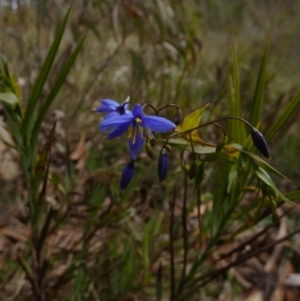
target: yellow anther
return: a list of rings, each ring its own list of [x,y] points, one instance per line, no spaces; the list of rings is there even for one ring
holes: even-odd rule
[[[133,126],[129,126],[128,131],[128,137],[130,140],[133,136],[134,135],[134,131]]]
[[[139,118],[135,118],[135,122],[138,124],[141,124],[142,122],[143,121]]]
[[[153,136],[148,128],[144,128],[144,130],[148,139],[151,140],[153,139]]]

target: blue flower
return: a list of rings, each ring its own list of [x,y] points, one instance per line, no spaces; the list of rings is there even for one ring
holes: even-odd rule
[[[121,104],[120,104],[113,100],[109,99],[105,99],[101,100],[102,105],[94,109],[95,112],[104,113],[108,113],[105,117],[105,119],[116,116],[125,115],[132,115],[131,111],[129,110],[128,109],[129,101],[129,97]]]
[[[120,186],[121,190],[124,190],[128,186],[132,179],[134,175],[134,161],[132,160],[126,165],[122,173],[122,175],[120,181]]]
[[[117,137],[121,135],[127,131],[129,132],[129,148],[131,157],[135,160],[144,143],[144,139],[147,138],[151,140],[155,138],[152,132],[165,132],[172,131],[176,126],[174,123],[162,117],[156,116],[146,116],[143,111],[141,105],[136,104],[132,111],[132,115],[113,116],[104,120],[104,121],[100,123],[100,131],[109,131],[105,138],[109,139]]]

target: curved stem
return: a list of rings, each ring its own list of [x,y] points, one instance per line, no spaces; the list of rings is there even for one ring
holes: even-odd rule
[[[158,112],[160,112],[160,111],[165,109],[169,107],[173,107],[177,109],[177,111],[180,111],[180,109],[177,105],[173,104],[169,104],[167,105],[166,105],[158,109]]]
[[[221,128],[222,132],[223,130],[223,135],[226,136],[227,136],[226,130],[225,130],[223,126],[222,127],[219,123],[215,123],[213,124],[217,126],[217,127]]]
[[[142,108],[144,111],[144,108],[149,107],[154,111],[157,116],[159,112],[160,111],[156,109],[153,105],[146,103]]]
[[[185,131],[179,132],[174,133],[167,138],[164,144],[164,146],[167,144],[170,139],[174,137],[179,135],[186,134],[190,133],[196,130],[212,124],[215,124],[220,126],[218,123],[219,121],[228,120],[234,119],[240,121],[244,123],[252,129],[254,128],[249,122],[241,118],[232,116],[227,116],[229,117],[223,117],[216,120],[212,121],[206,123],[193,128],[189,129]]]

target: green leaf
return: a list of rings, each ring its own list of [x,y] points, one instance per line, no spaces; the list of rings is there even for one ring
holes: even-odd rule
[[[11,106],[5,103],[4,102],[3,107],[5,114],[6,118],[7,117],[10,128],[15,139],[19,149],[22,150],[23,150],[22,136],[21,137],[20,126],[20,121],[15,113],[15,112]]]
[[[191,113],[184,118],[181,124],[176,127],[175,132],[179,133],[184,132],[188,132],[181,135],[184,139],[190,142],[192,139],[193,143],[197,143],[207,145],[207,143],[205,142],[200,138],[196,129],[199,126],[201,119],[202,115],[205,110],[209,105],[209,102],[207,105]],[[195,129],[196,130],[191,131],[189,131],[193,129]]]
[[[41,109],[34,124],[34,125],[31,138],[31,142],[30,144],[32,148],[36,148],[37,144],[38,136],[41,125],[52,103],[59,91],[64,82],[64,81],[68,74],[75,61],[77,56],[83,45],[84,39],[85,41],[85,35],[78,44],[71,55],[70,56],[65,64],[62,68],[54,85],[51,91]],[[32,149],[31,154],[32,159],[31,160],[33,159],[35,155],[36,149]]]
[[[265,136],[266,140],[270,140],[276,133],[285,123],[292,114],[296,112],[300,104],[300,92],[298,92],[298,93],[285,108],[278,118],[272,125],[269,129]]]
[[[240,93],[240,87],[239,70],[237,56],[235,46],[233,45],[232,49],[233,69],[232,76],[230,76],[229,83],[230,96],[229,99],[229,112],[231,116],[242,118],[241,100]],[[242,145],[246,139],[246,133],[244,124],[236,120],[230,120],[229,125],[229,138],[234,141]]]
[[[257,81],[255,90],[253,100],[251,104],[251,109],[250,114],[249,121],[252,125],[256,125],[260,120],[260,118],[263,106],[264,100],[264,90],[266,74],[267,63],[268,61],[268,57],[270,45],[270,40],[268,39],[265,49],[264,55],[262,61],[259,74]]]
[[[286,198],[288,198],[290,200],[299,200],[300,198],[300,189],[298,190],[292,191],[284,194]]]
[[[23,133],[24,137],[27,137],[31,131],[34,120],[34,114],[36,106],[39,100],[43,90],[44,85],[48,77],[50,72],[59,47],[68,18],[70,11],[70,7],[57,31],[55,39],[49,51],[40,71],[33,87],[29,96],[26,110],[24,118],[23,128],[24,132]]]
[[[279,191],[268,173],[263,169],[263,168],[259,167],[255,169],[255,173],[260,180],[271,188],[274,192],[281,200],[291,203],[291,201]]]
[[[236,181],[238,173],[237,172],[237,165],[235,164],[234,163],[231,167],[230,172],[229,170],[228,178],[227,193],[230,193],[231,190],[233,185],[234,181]]]
[[[85,287],[85,283],[86,281],[83,268],[81,266],[77,268],[75,272],[74,283],[72,289],[72,300],[76,301],[81,300],[81,296],[83,295]]]
[[[176,147],[180,149],[185,149],[191,151],[192,151],[192,149],[190,145],[186,140],[180,139],[170,139],[169,141],[168,139],[168,144],[169,144]],[[193,148],[195,153],[202,154],[206,154],[215,153],[216,151],[216,147],[214,146],[209,146],[195,145]]]
[[[224,208],[223,206],[228,196],[227,190],[228,184],[228,177],[231,167],[231,163],[227,161],[219,161],[214,169],[210,178],[210,182],[213,188],[213,206],[211,214],[211,234],[213,238],[219,233],[220,229],[220,225],[222,222],[224,215]]]
[[[267,186],[275,187],[275,185],[273,181],[269,175],[265,170],[260,167],[259,167],[257,168],[256,168],[255,172],[258,177],[266,184],[269,185]]]
[[[18,98],[14,93],[10,92],[6,92],[4,93],[0,93],[0,100],[5,102],[13,106],[15,106],[19,103],[19,99]]]
[[[228,148],[232,147],[246,154],[251,158],[255,160],[259,166],[266,170],[275,174],[287,180],[287,181],[291,181],[288,178],[273,167],[257,155],[245,149],[245,148],[238,144],[232,143],[233,144],[226,145],[225,148],[228,147]]]

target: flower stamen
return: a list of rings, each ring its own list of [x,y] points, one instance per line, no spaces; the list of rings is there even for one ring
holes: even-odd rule
[[[135,117],[135,121],[137,124],[141,124],[142,123],[142,119],[141,119],[137,117],[136,119]]]

